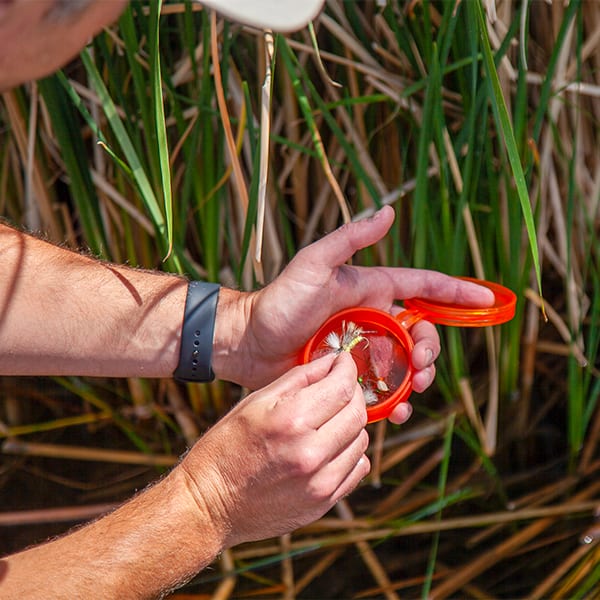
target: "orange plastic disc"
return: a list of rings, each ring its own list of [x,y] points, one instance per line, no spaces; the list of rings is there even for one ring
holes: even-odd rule
[[[414,371],[410,358],[415,344],[408,331],[410,325],[419,320],[426,320],[436,324],[463,327],[479,327],[497,325],[511,320],[515,314],[516,296],[510,289],[495,283],[466,277],[462,278],[486,287],[494,293],[495,301],[491,307],[477,308],[416,298],[404,301],[406,311],[395,317],[383,311],[366,307],[356,307],[343,310],[330,317],[311,338],[303,350],[302,362],[307,363],[325,353],[347,351],[351,353],[357,365],[359,379],[365,398],[369,423],[374,422],[388,417],[399,403],[407,400],[412,392],[412,379]]]
[[[326,353],[346,350],[351,353],[357,365],[359,379],[366,399],[371,393],[373,401],[367,404],[368,423],[386,418],[400,402],[407,400],[412,391],[412,380],[414,369],[410,360],[414,342],[407,330],[398,320],[388,313],[368,307],[357,307],[340,311],[328,319],[311,338],[304,348],[301,361],[305,364]],[[385,369],[386,389],[380,389],[383,372],[377,369]],[[344,332],[348,338],[346,342],[347,348],[342,348]],[[333,332],[337,337],[338,347],[335,338],[328,339]]]

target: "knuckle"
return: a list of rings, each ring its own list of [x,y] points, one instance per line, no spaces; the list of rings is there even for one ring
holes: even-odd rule
[[[340,378],[338,386],[338,394],[340,399],[345,403],[351,402],[356,392],[358,384],[357,385],[356,377],[352,376],[347,376]]]
[[[367,424],[366,410],[361,410],[361,407],[353,405],[348,410],[346,420],[345,437],[348,438],[353,439],[357,438],[365,428]]]
[[[368,422],[368,417],[363,394],[361,389],[359,388],[349,409],[351,410],[351,417],[350,421],[352,424],[354,429],[357,430],[364,429]]]
[[[291,411],[281,418],[283,419],[277,425],[277,430],[285,435],[286,438],[291,439],[301,436],[307,430],[307,416],[304,412],[298,411]]]
[[[331,506],[334,502],[333,497],[339,485],[339,481],[332,477],[323,477],[310,482],[307,487],[307,492],[309,495],[313,502],[321,503],[327,503]]]
[[[319,449],[310,446],[306,446],[297,452],[293,460],[292,469],[298,474],[302,476],[310,476],[317,472],[321,466],[322,462],[322,457]]]

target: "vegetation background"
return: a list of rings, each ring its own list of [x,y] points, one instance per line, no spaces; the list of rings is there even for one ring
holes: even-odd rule
[[[598,228],[600,193],[600,5],[599,1],[415,0],[331,0],[311,28],[290,36],[274,36],[231,24],[191,3],[132,2],[120,21],[97,36],[79,58],[58,74],[0,96],[0,214],[8,221],[109,260],[174,271],[250,290],[275,278],[295,251],[348,219],[365,216],[382,204],[392,204],[398,217],[386,240],[356,257],[359,263],[423,267],[498,281],[518,293],[517,315],[509,325],[483,330],[440,329],[444,348],[434,387],[412,400],[416,412],[407,425],[375,424],[371,431],[372,476],[331,514],[293,535],[231,549],[176,596],[183,598],[518,598],[598,598],[600,526],[597,521],[600,419],[597,363],[600,297]],[[36,542],[106,510],[152,480],[245,392],[225,382],[183,387],[172,381],[5,378],[0,383],[0,551],[8,552]]]

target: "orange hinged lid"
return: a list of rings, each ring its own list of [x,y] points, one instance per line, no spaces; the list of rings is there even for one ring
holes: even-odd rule
[[[441,325],[464,327],[480,327],[498,325],[509,321],[514,317],[516,305],[516,295],[510,289],[498,284],[473,278],[462,277],[460,278],[488,288],[493,292],[495,299],[493,306],[482,308],[475,308],[457,304],[437,302],[420,298],[407,299],[404,303],[406,308],[419,314],[420,318]]]

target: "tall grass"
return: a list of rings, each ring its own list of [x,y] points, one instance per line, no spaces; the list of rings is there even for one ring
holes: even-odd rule
[[[428,393],[412,398],[417,414],[402,428],[378,423],[372,431],[373,476],[335,513],[290,537],[235,548],[188,587],[200,597],[451,597],[586,597],[599,581],[594,515],[600,422],[597,356],[600,331],[597,224],[600,195],[599,117],[600,5],[593,3],[429,2],[361,2],[330,0],[313,29],[275,38],[271,56],[264,34],[215,18],[195,4],[132,2],[118,23],[97,37],[75,62],[56,75],[3,95],[0,110],[0,208],[6,219],[44,230],[55,241],[85,248],[108,259],[184,273],[249,289],[273,280],[296,250],[348,219],[360,218],[385,203],[395,207],[397,223],[383,242],[357,256],[358,263],[423,267],[499,281],[518,293],[517,315],[511,324],[485,331],[444,328],[436,384]],[[152,477],[239,397],[240,389],[221,383],[181,388],[172,382],[56,380],[22,386],[6,379],[1,436],[10,440],[4,451],[22,455],[8,461],[2,494],[8,508],[18,505],[17,481],[52,481],[74,504],[117,500]],[[97,449],[98,468],[64,476],[64,443]],[[113,448],[153,456],[155,469],[117,470],[100,450]],[[100,473],[111,483],[86,495]],[[269,146],[265,144],[265,113],[270,114]],[[39,503],[59,504],[49,493]],[[266,105],[263,84],[271,74]],[[54,462],[34,457],[43,450]]]

